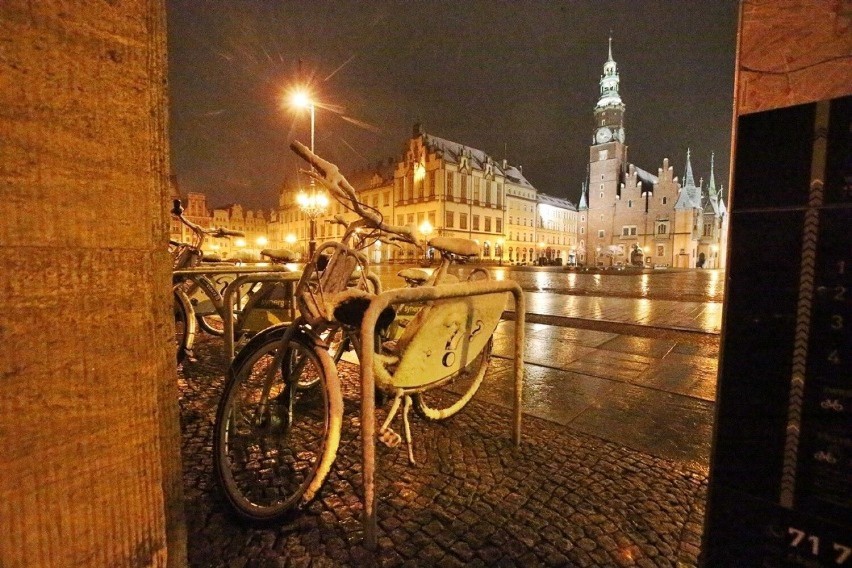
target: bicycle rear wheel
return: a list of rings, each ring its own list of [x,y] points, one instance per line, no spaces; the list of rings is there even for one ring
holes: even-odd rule
[[[442,386],[425,392],[418,393],[412,396],[414,409],[422,418],[433,421],[440,421],[451,417],[463,409],[476,393],[481,385],[490,362],[493,340],[492,336],[477,357]]]
[[[311,339],[297,332],[284,347],[281,340],[287,327],[277,326],[258,335],[241,350],[231,367],[217,413],[214,431],[214,462],[217,479],[233,509],[242,518],[253,521],[274,521],[311,500],[321,486],[334,460],[339,442],[343,408],[341,391],[336,371],[326,351],[317,347]],[[319,388],[300,390],[297,385],[303,380],[318,383]]]
[[[186,358],[192,346],[195,332],[195,322],[190,315],[191,308],[189,308],[185,299],[178,291],[174,291],[173,296],[174,296],[173,307],[175,326],[175,337],[176,359],[178,364],[182,363]]]

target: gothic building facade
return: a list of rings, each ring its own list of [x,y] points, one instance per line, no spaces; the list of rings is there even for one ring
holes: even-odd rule
[[[610,41],[608,59],[605,63],[600,81],[600,96],[594,110],[595,122],[589,154],[588,178],[584,184],[578,210],[579,220],[578,247],[579,263],[608,266],[623,264],[640,264],[651,267],[708,268],[724,268],[724,254],[727,229],[727,213],[723,197],[723,188],[716,185],[711,155],[709,181],[706,188],[701,180],[696,185],[689,151],[687,151],[685,172],[682,180],[676,177],[667,157],[655,175],[629,162],[624,118],[625,106],[619,94],[619,76]]]

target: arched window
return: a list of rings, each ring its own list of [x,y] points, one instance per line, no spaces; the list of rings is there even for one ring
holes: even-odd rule
[[[667,225],[662,223],[658,225],[658,234],[666,234],[667,232]]]
[[[490,251],[490,243],[489,241],[485,241],[483,245],[483,257],[489,257],[491,256]]]

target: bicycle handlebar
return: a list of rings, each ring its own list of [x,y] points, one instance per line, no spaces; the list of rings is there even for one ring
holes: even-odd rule
[[[365,209],[355,195],[355,190],[344,176],[340,172],[337,166],[320,157],[298,141],[294,141],[290,146],[293,151],[312,165],[314,169],[305,172],[329,191],[336,199],[348,202],[352,210],[364,220],[365,226],[398,236],[402,240],[417,245],[416,237],[410,227],[404,226],[397,226],[384,223],[381,216],[377,211],[370,209]]]
[[[233,230],[222,228],[217,228],[211,229],[205,228],[187,219],[184,215],[184,209],[179,199],[174,199],[171,213],[177,217],[183,223],[198,235],[209,235],[215,238],[232,237],[245,237],[245,233],[240,231]]]

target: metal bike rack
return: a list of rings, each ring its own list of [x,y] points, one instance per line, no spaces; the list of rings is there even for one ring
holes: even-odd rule
[[[482,281],[413,288],[394,289],[379,294],[372,299],[363,319],[360,332],[362,349],[360,364],[361,374],[361,433],[363,448],[364,511],[363,516],[365,547],[370,550],[375,550],[377,543],[376,499],[375,482],[375,380],[373,369],[374,359],[373,348],[377,321],[383,310],[391,305],[403,303],[423,303],[434,300],[468,297],[503,292],[513,294],[515,301],[514,394],[512,439],[516,447],[520,445],[524,339],[525,301],[522,289],[515,281]]]
[[[292,300],[294,285],[301,277],[301,271],[293,271],[283,265],[274,264],[264,265],[242,265],[225,264],[196,267],[172,271],[174,276],[201,276],[236,275],[235,280],[227,285],[223,294],[223,304],[231,307],[234,303],[236,294],[241,286],[260,282],[274,282],[291,283],[288,295]],[[225,351],[229,361],[233,360],[235,347],[233,335],[234,319],[233,310],[226,310],[223,319]]]
[[[274,272],[265,271],[251,274],[246,274],[239,276],[227,286],[223,295],[223,302],[225,306],[232,306],[239,288],[244,285],[265,282],[276,282],[289,284],[287,294],[290,301],[291,311],[293,308],[293,296],[295,283],[301,278],[302,271],[278,271]],[[223,319],[225,352],[230,364],[234,357],[235,346],[234,341],[234,317],[233,310],[226,310]]]

